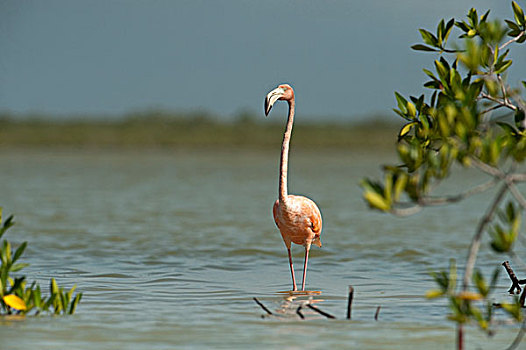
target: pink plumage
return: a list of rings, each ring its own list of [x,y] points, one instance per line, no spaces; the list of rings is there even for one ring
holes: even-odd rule
[[[302,285],[302,291],[305,291],[306,274],[309,251],[312,244],[321,247],[321,243],[320,236],[322,228],[322,219],[320,211],[316,204],[309,198],[302,196],[287,194],[287,187],[288,158],[290,139],[292,131],[295,104],[293,88],[286,84],[282,84],[267,94],[265,101],[265,114],[268,115],[274,103],[279,100],[288,101],[289,109],[288,119],[283,140],[281,154],[278,199],[274,204],[273,209],[273,214],[275,222],[280,231],[288,252],[289,262],[292,277],[293,291],[297,290],[291,252],[291,243],[305,246],[305,256]]]

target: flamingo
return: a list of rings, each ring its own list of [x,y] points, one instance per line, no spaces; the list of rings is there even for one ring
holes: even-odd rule
[[[273,216],[287,249],[292,280],[293,291],[297,291],[296,281],[294,271],[291,252],[291,242],[305,247],[305,254],[303,272],[302,291],[305,291],[306,274],[309,252],[312,244],[321,247],[321,243],[320,236],[322,228],[322,219],[320,211],[316,203],[307,197],[296,195],[289,195],[287,191],[287,179],[289,146],[293,125],[295,105],[294,92],[291,86],[287,84],[282,84],[268,93],[265,100],[265,114],[267,117],[275,102],[279,100],[286,101],[289,107],[288,118],[283,139],[280,162],[279,187],[278,198],[273,206]]]

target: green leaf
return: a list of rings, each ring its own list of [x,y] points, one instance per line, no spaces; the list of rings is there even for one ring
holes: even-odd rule
[[[76,310],[77,306],[80,301],[82,297],[82,293],[78,293],[73,300],[73,301],[70,306],[69,312],[67,313],[71,314],[74,314]]]
[[[526,118],[525,113],[522,109],[518,108],[515,113],[514,118],[515,124],[519,130],[524,131],[526,128],[525,122]]]
[[[14,264],[23,253],[25,249],[27,246],[27,242],[23,242],[18,248],[15,252],[14,256],[13,257],[13,262]]]
[[[13,216],[11,215],[5,220],[1,228],[0,229],[0,238],[5,232],[5,231],[14,225]]]
[[[26,267],[30,266],[30,264],[28,263],[19,263],[17,264],[13,264],[10,269],[10,272],[16,272]]]
[[[397,176],[394,187],[394,191],[393,196],[395,201],[398,201],[402,193],[405,188],[407,183],[408,177],[405,173],[402,173]]]
[[[59,293],[59,289],[55,279],[56,278],[52,278],[50,282],[50,293],[53,294],[57,294]]]
[[[10,242],[6,240],[5,239],[3,243],[2,258],[2,263],[7,266],[9,267],[11,264],[11,258],[12,254]]]
[[[364,198],[372,208],[374,208],[378,209],[382,211],[388,211],[390,208],[390,203],[389,203],[379,194],[375,192],[370,191],[366,191],[363,196],[364,196]]]
[[[363,179],[361,182],[361,186],[366,190],[375,192],[380,193],[382,193],[384,190],[380,183],[373,181],[369,179]]]
[[[443,40],[444,44],[445,45],[453,27],[455,23],[455,22],[454,18],[453,18],[449,20],[445,27],[445,28],[443,36]]]
[[[498,56],[499,51],[497,47],[495,50],[495,64],[497,65],[502,64],[502,63],[505,59],[509,53],[510,51],[509,49],[505,51],[502,55]]]
[[[468,14],[468,17],[473,28],[474,28],[478,26],[478,16],[477,12],[475,8],[471,8]],[[469,36],[469,33],[468,34]]]
[[[436,52],[438,52],[441,50],[437,49],[421,44],[416,44],[411,46],[411,49],[418,51]]]
[[[440,90],[442,88],[442,84],[438,81],[427,81],[423,86],[427,88],[435,89],[436,90]]]
[[[506,60],[508,61],[503,61],[502,63],[495,67],[495,74],[501,74],[505,71],[511,66],[512,62],[512,60]]]
[[[419,122],[415,121],[404,125],[401,129],[398,135],[398,139],[400,140],[409,133],[414,126],[418,125],[418,123]]]
[[[435,60],[435,66],[440,79],[443,84],[448,81],[449,66],[446,66],[443,61]]]
[[[505,20],[506,23],[508,27],[513,32],[517,32],[514,34],[509,33],[508,35],[513,36],[518,36],[521,31],[520,27],[514,22],[509,20]]]
[[[419,31],[421,35],[424,42],[429,45],[434,47],[438,47],[439,45],[438,40],[436,36],[430,32],[424,29],[419,29]]]
[[[19,277],[15,278],[15,280],[10,282],[12,286],[11,287],[8,293],[10,294],[13,293],[18,293],[21,291],[18,289],[22,288],[23,290],[24,280],[25,280],[25,276],[21,276],[23,277]]]
[[[468,24],[463,21],[461,22],[455,22],[455,25],[461,29],[463,31],[467,33],[471,28]]]
[[[506,216],[508,221],[511,222],[515,220],[516,216],[516,212],[513,202],[509,201],[506,207]]]
[[[384,183],[384,189],[383,194],[386,203],[391,203],[392,201],[392,196],[393,178],[393,174],[391,173],[387,173],[385,174]]]
[[[36,289],[33,290],[33,301],[35,306],[39,309],[40,309],[41,305],[41,293],[40,286],[37,286]]]
[[[473,282],[474,282],[477,289],[482,296],[485,297],[487,296],[489,292],[489,288],[481,272],[477,269],[473,274]]]
[[[443,41],[443,37],[445,29],[445,23],[443,18],[439,23],[437,27],[437,32],[438,46],[442,47]]]
[[[410,102],[408,102],[406,107],[407,107],[408,114],[412,120],[415,116],[416,118],[416,109],[414,104]]]
[[[428,290],[425,295],[427,299],[433,299],[444,295],[445,293],[443,290],[433,289],[432,290]]]
[[[486,22],[490,12],[490,10],[487,10],[487,12],[485,14],[481,16],[480,23],[482,23]]]
[[[72,297],[74,292],[76,288],[76,285],[74,285],[67,294],[67,298],[68,300],[72,300]]]
[[[504,311],[505,311],[516,320],[516,321],[521,322],[523,317],[521,307],[521,305],[519,300],[515,295],[514,299],[514,303],[502,303],[501,306]]]
[[[407,106],[407,100],[401,95],[397,92],[395,92],[395,94],[397,101],[398,106],[401,112],[402,111],[403,113],[407,113],[406,104]]]
[[[515,1],[512,1],[512,5],[514,13],[514,16],[516,21],[519,25],[524,26],[526,23],[526,21],[523,10],[521,8]]]

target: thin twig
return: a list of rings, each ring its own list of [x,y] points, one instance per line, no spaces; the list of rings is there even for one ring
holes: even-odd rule
[[[511,103],[507,95],[506,90],[507,90],[501,77],[500,74],[497,74],[497,79],[501,88],[501,92],[503,96],[505,103],[510,104],[512,104]]]
[[[311,304],[307,304],[305,305],[314,311],[330,319],[335,319],[336,317],[328,313],[323,311],[316,307]]]
[[[475,167],[483,172],[487,173],[487,174],[500,179],[503,179],[507,176],[504,172],[499,169],[488,164],[483,162],[477,158],[475,157],[470,157],[471,162]]]
[[[489,189],[493,187],[498,182],[496,179],[492,179],[485,183],[476,186],[465,192],[455,195],[443,197],[426,197],[422,199],[421,204],[425,206],[433,206],[446,204],[458,202],[466,198],[476,194],[484,192]]]
[[[486,114],[494,110],[499,109],[506,106],[499,104],[496,105],[495,105],[486,109],[481,112],[482,116],[484,114]]]
[[[494,97],[490,95],[483,92],[482,92],[480,96],[484,99],[486,99],[498,104],[504,107],[511,109],[515,111],[517,110],[517,107],[509,102],[510,101],[504,100],[504,101]]]
[[[273,313],[264,305],[255,297],[252,299],[266,312],[267,312],[268,315],[273,315]]]
[[[349,293],[348,298],[347,313],[346,317],[349,321],[351,318],[352,308],[352,304],[354,292],[354,288],[351,286],[349,286]]]
[[[512,194],[522,207],[524,209],[526,209],[526,200],[522,194],[512,182],[511,181],[508,185],[509,189]]]
[[[501,186],[501,187],[498,193],[493,202],[488,209],[486,213],[482,218],[479,223],[475,234],[471,242],[470,247],[463,278],[463,282],[462,289],[463,291],[467,290],[470,279],[473,272],[474,265],[476,260],[478,251],[480,246],[482,235],[486,227],[491,221],[499,205],[508,189],[508,184],[506,183]]]
[[[396,216],[402,217],[409,216],[413,215],[421,211],[424,208],[420,205],[416,204],[416,205],[404,208],[392,208],[390,209],[390,213]]]
[[[508,175],[509,180],[514,183],[521,182],[526,182],[526,173],[514,173]]]
[[[410,206],[403,208],[392,208],[390,212],[397,216],[409,216],[414,214],[418,212],[427,206],[437,206],[446,204],[455,203],[474,195],[484,192],[496,185],[499,180],[494,178],[489,181],[485,183],[476,186],[465,192],[455,195],[439,197],[424,197],[420,199],[416,205]],[[399,203],[402,204],[407,204],[405,203]]]
[[[510,44],[519,40],[522,36],[526,35],[526,31],[523,31],[519,33],[519,35],[509,40],[499,47],[499,51],[500,51]]]

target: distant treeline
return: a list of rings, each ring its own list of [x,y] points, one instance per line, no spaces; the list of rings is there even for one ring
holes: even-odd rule
[[[150,111],[125,115],[121,117],[77,116],[69,118],[38,115],[14,116],[7,113],[0,114],[0,148],[17,147],[136,148],[207,148],[224,147],[264,148],[281,143],[285,121],[278,118],[271,120],[258,117],[249,113],[241,113],[232,120],[224,121],[205,112],[185,113],[171,113],[155,111]],[[396,134],[400,125],[394,117],[390,118],[371,117],[358,122],[318,122],[312,119],[295,122],[292,144],[306,148],[336,147],[345,148],[382,148],[392,146],[396,139]]]

